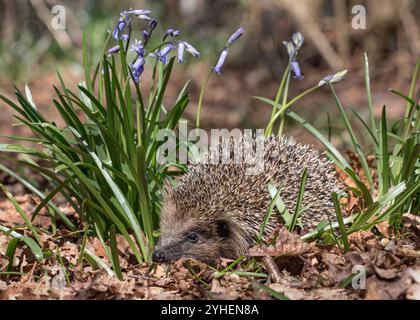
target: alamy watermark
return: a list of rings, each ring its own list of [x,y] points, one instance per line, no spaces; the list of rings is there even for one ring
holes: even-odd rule
[[[361,5],[354,5],[351,11],[353,16],[351,25],[353,29],[358,30],[363,30],[367,28],[367,11],[365,6]]]
[[[352,288],[356,290],[365,290],[366,288],[366,267],[361,265],[355,265],[352,270],[352,274],[354,274],[354,276],[352,279]]]
[[[65,30],[66,28],[66,10],[65,6],[61,5],[54,5],[51,10],[53,17],[51,21],[51,25],[52,29],[57,30]]]
[[[224,165],[229,164],[244,165],[246,175],[254,175],[262,173],[264,169],[264,151],[265,145],[264,130],[260,129],[257,130],[247,129],[242,130],[238,129],[229,130],[225,129],[212,129],[209,134],[204,129],[193,129],[189,131],[185,122],[180,122],[178,133],[172,130],[166,129],[159,130],[156,136],[156,140],[161,143],[158,149],[156,161],[161,165],[173,163],[186,164],[192,163],[209,164],[215,165],[220,164]]]

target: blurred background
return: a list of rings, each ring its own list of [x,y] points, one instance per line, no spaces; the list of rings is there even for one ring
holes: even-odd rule
[[[390,87],[407,93],[415,62],[420,53],[419,17],[420,13],[420,0],[299,0],[155,0],[151,1],[106,0],[102,1],[84,0],[0,0],[0,93],[12,97],[14,84],[21,88],[28,82],[37,107],[55,117],[52,85],[57,83],[56,70],[60,71],[72,89],[83,77],[81,46],[83,30],[88,32],[88,45],[99,60],[108,30],[112,28],[123,9],[151,9],[159,21],[158,32],[163,33],[168,26],[181,30],[183,38],[195,46],[203,54],[199,60],[189,59],[188,64],[176,67],[175,78],[170,85],[170,94],[175,96],[186,80],[191,79],[191,102],[187,110],[186,118],[194,119],[200,85],[230,34],[242,25],[247,32],[232,48],[221,76],[214,76],[209,84],[202,115],[202,124],[207,128],[264,128],[271,111],[269,107],[255,100],[253,96],[265,96],[273,99],[288,58],[282,42],[290,39],[293,32],[300,31],[305,37],[306,42],[300,53],[300,61],[305,80],[301,82],[293,79],[291,87],[292,96],[317,83],[326,75],[349,68],[348,78],[336,88],[345,106],[355,108],[363,117],[368,113],[363,76],[363,53],[367,52],[370,59],[374,103],[379,116],[382,106],[387,104],[390,117],[397,118],[404,114],[405,103],[387,91]],[[328,128],[327,112],[332,120],[338,113],[328,90],[322,89],[295,106],[294,110],[323,130]],[[0,102],[0,132],[10,134],[23,133],[19,127],[12,127],[13,120],[9,108]],[[56,31],[50,24],[54,17],[52,9],[57,4],[65,7],[66,29]],[[362,5],[366,10],[366,29],[356,29],[351,26],[354,16],[352,10],[355,5]],[[286,132],[304,142],[316,144],[315,140],[301,128],[289,121]],[[344,147],[348,138],[340,135],[342,124],[336,120],[330,121],[336,145]]]

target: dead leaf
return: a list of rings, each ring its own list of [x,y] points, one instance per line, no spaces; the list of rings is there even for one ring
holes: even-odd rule
[[[311,244],[304,242],[300,239],[299,235],[289,232],[286,228],[282,228],[279,232],[278,241],[274,246],[265,247],[259,246],[255,246],[249,249],[249,255],[252,257],[277,256],[275,257],[284,256],[296,256],[301,255],[310,251],[314,246]]]
[[[211,297],[215,299],[222,300],[234,300],[238,299],[238,292],[237,292],[235,287],[233,286],[225,287],[221,286],[220,281],[217,279],[213,279],[211,283],[211,290],[210,288]]]
[[[383,269],[376,266],[374,266],[374,269],[377,275],[381,278],[386,280],[390,280],[394,279],[398,276],[399,272],[399,269],[393,268],[387,269]]]
[[[409,289],[407,291],[406,298],[410,300],[420,300],[420,284],[416,284],[418,283],[411,285]]]
[[[389,229],[389,225],[388,221],[384,221],[380,223],[375,225],[376,229],[384,236],[389,239],[390,238]]]
[[[402,277],[395,281],[391,281],[381,280],[375,275],[367,279],[366,289],[367,289],[365,300],[396,300],[402,298],[407,290],[411,284],[411,280],[407,274],[403,272]]]
[[[329,288],[321,289],[317,289],[310,291],[294,288],[284,281],[281,283],[276,283],[269,285],[270,288],[282,294],[291,300],[346,300],[353,299],[354,296],[347,294],[345,290],[341,289],[333,289]]]

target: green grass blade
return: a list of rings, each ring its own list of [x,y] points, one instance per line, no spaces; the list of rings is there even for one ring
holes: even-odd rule
[[[260,289],[267,293],[278,300],[285,301],[283,300],[288,300],[290,299],[283,294],[282,294],[267,286],[257,282],[253,282],[253,287],[257,289]]]
[[[7,273],[8,272],[11,272],[12,270],[15,252],[20,241],[20,239],[16,238],[12,238],[14,239],[10,240],[7,246],[5,254],[9,259],[9,262],[6,268]]]
[[[274,202],[276,207],[284,221],[285,225],[289,228],[292,222],[293,217],[291,213],[290,213],[282,199],[281,198],[279,193],[278,197],[277,194],[280,192],[280,188],[278,191],[275,186],[270,183],[269,185],[268,183],[268,188],[270,195]],[[277,199],[276,198],[277,195]]]
[[[334,192],[332,195],[332,199],[333,201],[338,223],[342,241],[343,243],[345,252],[348,252],[350,248],[349,239],[348,241],[347,231],[346,231],[342,213],[337,193]]]
[[[38,262],[40,262],[44,259],[44,255],[40,246],[31,238],[27,236],[24,236],[4,226],[0,226],[0,231],[4,233],[5,235],[10,236],[11,236],[24,242],[31,250]]]
[[[112,261],[113,267],[118,279],[121,281],[123,280],[123,276],[121,270],[121,266],[119,261],[116,234],[116,229],[114,225],[112,225],[110,231],[110,242]]]
[[[350,137],[355,151],[359,158],[359,160],[365,173],[367,179],[370,187],[373,188],[373,180],[367,160],[362,150],[359,142],[355,134],[349,119],[339,98],[338,97],[336,92],[331,82],[329,85],[334,98],[336,104],[343,118],[345,123],[346,129]]]
[[[380,196],[387,194],[389,189],[390,183],[390,174],[389,159],[388,136],[387,122],[386,113],[386,109],[384,105],[382,113],[381,126],[381,130],[380,145],[378,149],[379,153],[378,157],[381,159],[379,168],[378,169],[378,176],[380,177],[379,182],[380,186],[379,188]]]
[[[281,190],[279,189],[276,193],[274,197],[272,199],[269,206],[267,213],[264,217],[263,221],[261,225],[259,234],[257,238],[257,243],[261,244],[264,236],[265,230],[272,215],[274,208],[276,205],[277,200],[279,199],[280,193]]]
[[[375,121],[374,114],[374,110],[372,96],[371,90],[370,79],[369,62],[367,53],[365,53],[364,56],[364,62],[365,80],[365,84],[368,102],[369,112],[369,116],[371,124],[372,131],[375,133],[377,132],[376,122]]]
[[[305,189],[308,177],[308,172],[307,168],[305,168],[301,178],[300,187],[298,196],[295,209],[289,229],[290,232],[293,232],[299,217],[302,211],[301,209],[304,196]]]

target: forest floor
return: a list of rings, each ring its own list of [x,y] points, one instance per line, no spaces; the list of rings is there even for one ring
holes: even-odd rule
[[[299,236],[282,229],[280,240],[274,247],[255,247],[250,250],[250,256],[260,257],[270,279],[240,275],[245,263],[241,263],[227,273],[218,272],[206,265],[193,260],[182,260],[170,266],[154,265],[150,269],[148,265],[137,265],[126,243],[122,238],[118,238],[119,257],[123,271],[123,281],[119,280],[102,269],[94,269],[85,261],[80,262],[81,237],[73,234],[64,228],[58,230],[54,236],[41,234],[42,247],[57,254],[41,263],[37,261],[30,249],[22,242],[18,247],[11,273],[0,273],[0,299],[269,299],[273,299],[267,288],[271,288],[286,298],[295,300],[310,299],[420,299],[420,218],[406,214],[404,221],[404,237],[394,237],[385,222],[369,232],[360,232],[350,235],[350,250],[344,255],[337,246],[323,246],[300,241]],[[0,225],[14,227],[24,222],[9,201],[0,200]],[[5,255],[10,237],[0,233],[0,270],[6,270],[10,260]],[[89,238],[85,247],[110,265],[98,239]],[[28,214],[33,211],[39,199],[26,194],[16,199]],[[48,229],[51,222],[44,210],[35,220],[34,226]],[[64,203],[59,206],[74,222],[82,223],[70,207]],[[217,270],[222,270],[233,261],[219,260]],[[261,282],[267,286],[261,290]],[[352,274],[359,274],[353,279]]]
[[[42,248],[57,253],[42,263],[38,262],[31,251],[23,242],[18,245],[13,265],[9,267],[9,260],[6,254],[10,237],[0,232],[0,299],[273,299],[276,291],[289,299],[420,299],[420,220],[418,216],[404,215],[404,229],[397,234],[384,222],[368,232],[358,232],[350,236],[350,250],[344,254],[337,246],[325,246],[302,242],[297,235],[282,230],[282,241],[270,248],[252,248],[249,255],[261,261],[269,279],[247,276],[239,273],[245,269],[246,261],[240,263],[228,272],[217,272],[213,269],[196,261],[182,260],[170,266],[154,265],[137,265],[125,242],[118,238],[119,257],[123,271],[123,281],[118,280],[103,269],[94,269],[84,261],[80,261],[81,236],[70,232],[62,225],[52,237],[41,233]],[[226,87],[216,81],[210,86],[209,101],[203,111],[203,121],[210,127],[258,127],[264,124],[269,110],[254,102],[250,103],[248,93],[245,97],[247,101],[242,101],[244,91],[253,88],[250,94],[271,96],[276,90],[276,84],[263,85],[255,89],[256,74],[244,81],[241,75],[237,74],[229,82],[229,95],[241,98],[233,99],[226,95]],[[40,201],[15,180],[0,172],[0,183],[5,184],[29,217]],[[45,110],[52,119],[56,119],[57,113],[49,106],[54,91],[45,88],[45,83],[56,83],[55,76],[50,75],[41,82],[35,82],[31,89],[39,108]],[[1,194],[0,199],[0,225],[18,230],[23,220],[12,204]],[[350,83],[343,92],[343,104],[359,106],[363,113],[362,89],[363,81]],[[0,133],[30,135],[23,127],[10,126],[14,121],[9,111],[4,111],[1,104]],[[379,113],[384,101],[395,108],[389,108],[391,117],[399,118],[405,109],[396,104],[391,95],[375,95],[375,103]],[[100,241],[88,237],[86,248],[109,264]],[[83,226],[78,216],[63,199],[57,199],[56,203],[76,225]],[[288,133],[302,142],[316,144],[315,140],[301,129],[292,128]],[[49,229],[52,223],[44,208],[34,221],[34,226]],[[321,93],[309,102],[316,106],[322,105],[326,96]],[[349,213],[356,210],[358,200],[352,197],[346,205]],[[217,270],[222,270],[232,262],[223,259],[218,262]],[[195,105],[187,109],[187,117],[194,118]],[[377,92],[385,92],[387,87],[401,85],[385,83]],[[382,77],[391,79],[392,70],[387,70]],[[361,270],[360,282],[351,276]],[[32,176],[40,184],[44,183],[39,176]],[[326,109],[320,109],[319,114],[325,115]],[[263,282],[267,287],[260,289]]]

